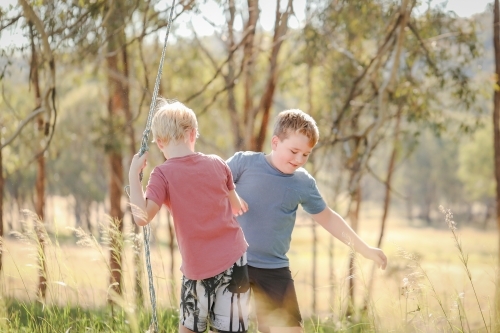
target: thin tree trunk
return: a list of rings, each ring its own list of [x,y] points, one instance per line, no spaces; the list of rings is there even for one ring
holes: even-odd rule
[[[129,141],[130,156],[132,157],[136,152],[136,146],[135,133],[133,125],[133,117],[130,106],[130,96],[129,81],[128,54],[126,43],[126,36],[124,31],[121,31],[121,38],[122,52],[121,52],[123,63],[122,62],[123,70],[123,79],[121,83],[122,96],[124,105],[124,112],[127,126],[126,129],[128,135]],[[143,268],[143,263],[141,253],[142,248],[140,238],[140,228],[134,223],[130,207],[126,210],[130,213],[131,222],[134,227],[135,236],[135,246],[136,250],[133,252],[134,270],[134,285],[136,301],[136,305],[142,305],[144,302],[144,294],[142,286]]]
[[[91,202],[87,201],[86,201],[84,205],[84,215],[85,225],[85,229],[91,236],[93,233],[91,221],[91,215],[90,217],[91,211]]]
[[[1,277],[2,269],[3,247],[4,225],[3,213],[4,193],[4,187],[3,166],[3,162],[2,149],[0,149],[0,275]],[[2,141],[1,133],[0,134],[0,145]]]
[[[228,7],[229,14],[228,23],[228,42],[227,42],[229,58],[227,64],[227,73],[224,77],[227,88],[228,97],[227,101],[227,105],[233,132],[233,148],[234,146],[238,151],[242,145],[243,139],[241,133],[238,112],[236,105],[235,88],[234,84],[235,76],[235,64],[234,53],[231,53],[235,46],[234,31],[234,25],[236,10],[234,0],[228,0]]]
[[[174,244],[175,240],[175,235],[174,230],[172,224],[172,219],[169,211],[167,214],[167,221],[169,240],[170,262],[171,260],[170,271],[170,277],[173,282],[175,282],[174,276],[175,272],[175,248]],[[172,287],[172,299],[175,299],[175,283]]]
[[[330,309],[334,309],[335,301],[334,303],[335,297],[335,284],[334,263],[334,237],[329,237],[328,254],[329,279],[329,300],[328,304],[330,308]]]
[[[391,187],[394,170],[397,154],[399,143],[400,120],[401,118],[401,109],[397,112],[396,120],[395,131],[393,143],[393,149],[391,154],[387,171],[387,175],[385,184],[385,191],[383,213],[382,220],[381,222],[379,238],[377,242],[377,247],[380,248],[381,246],[384,234],[391,201]]]
[[[36,193],[35,198],[35,212],[39,221],[35,221],[35,223],[43,223],[44,219],[45,197],[45,160],[43,152],[40,151],[36,160],[37,166],[37,171],[35,185],[35,189]],[[30,74],[31,82],[34,93],[36,109],[41,106],[41,96],[38,72],[38,62],[33,30],[32,24],[30,20],[29,24],[31,40],[31,56]],[[45,254],[44,241],[39,227],[36,227],[37,232],[39,251],[38,259],[39,271],[39,279],[38,290],[39,296],[43,299],[45,299],[47,286],[46,283],[46,275]],[[37,126],[38,136],[40,139],[37,144],[42,140],[46,133],[46,125],[43,116],[37,116]]]
[[[316,290],[317,288],[317,248],[318,244],[316,224],[313,219],[311,227],[312,231],[312,252],[313,256],[312,261],[312,311],[315,315],[317,308]],[[308,113],[312,115],[313,109],[313,99],[312,72],[313,66],[310,57],[307,61],[307,73],[306,77],[307,91],[307,95]],[[313,159],[310,160],[313,162]]]
[[[75,198],[74,209],[73,213],[75,218],[75,228],[79,228],[79,227],[83,229],[82,216],[83,216],[82,209],[80,202],[81,201]]]
[[[267,134],[268,125],[270,116],[270,110],[272,106],[275,89],[277,84],[278,72],[279,67],[278,64],[278,57],[283,41],[288,29],[288,19],[291,14],[293,9],[292,4],[292,0],[288,0],[288,4],[284,13],[280,13],[280,1],[277,2],[274,33],[273,40],[273,44],[271,52],[269,68],[269,75],[263,95],[259,105],[259,109],[262,115],[259,132],[255,140],[255,144],[251,149],[255,151],[262,151]]]
[[[110,233],[110,267],[111,271],[110,282],[113,291],[119,295],[122,294],[122,268],[123,232],[123,213],[121,207],[121,198],[123,185],[122,168],[122,155],[118,152],[109,153],[110,178],[109,182],[110,210],[110,225],[109,229]]]
[[[107,148],[109,167],[109,189],[110,211],[110,255],[109,259],[110,265],[110,284],[114,293],[122,295],[122,262],[123,240],[123,211],[121,207],[121,201],[123,190],[123,178],[122,151],[120,140],[122,136],[118,125],[124,114],[124,109],[126,105],[120,76],[124,71],[119,69],[123,63],[120,63],[120,34],[119,30],[123,28],[121,20],[120,11],[115,8],[115,12],[110,14],[109,22],[107,27],[108,41],[106,60],[109,92],[108,93],[108,123],[109,129],[108,136],[109,140]]]
[[[136,301],[136,304],[142,306],[144,303],[144,292],[142,286],[143,269],[142,252],[141,231],[140,227],[132,221],[134,225],[134,231],[135,235],[134,242],[134,254],[133,258],[134,262],[134,285]]]
[[[314,220],[312,220],[311,228],[312,234],[312,313],[315,314],[317,309],[317,299],[316,295],[317,285],[317,246],[318,242],[317,231],[316,226],[317,226]]]
[[[494,165],[496,184],[496,217],[498,230],[500,230],[500,93],[499,89],[500,85],[500,33],[499,29],[500,19],[500,14],[499,1],[495,0],[494,5],[494,22],[493,26],[494,34],[494,40],[496,81],[496,85],[494,91],[493,127],[494,135],[493,139],[494,141]],[[497,327],[500,326],[500,270],[497,268],[496,287],[496,298],[495,296],[496,311],[495,315]],[[498,245],[498,266],[500,269],[500,236],[499,234]]]
[[[410,191],[409,195],[407,192],[407,197],[405,206],[406,208],[407,218],[410,223],[410,226],[413,225],[413,203],[412,194]]]
[[[393,141],[393,147],[389,161],[387,172],[386,181],[384,185],[385,187],[385,192],[383,210],[383,214],[381,222],[379,237],[377,243],[377,247],[380,248],[382,243],[384,234],[391,201],[391,187],[394,170],[397,154],[399,142],[399,134],[401,114],[401,108],[397,112],[395,130]],[[373,264],[364,303],[363,309],[365,312],[368,308],[369,303],[373,289],[374,277],[376,266],[377,265]]]
[[[492,208],[490,203],[489,202],[486,204],[484,218],[482,222],[482,228],[485,232],[488,228],[488,224],[492,214],[491,215]]]
[[[352,200],[348,214],[351,227],[356,233],[358,229],[359,219],[359,213],[361,205],[361,188],[359,184],[357,184],[354,192],[351,196]],[[346,315],[346,317],[351,316],[354,312],[355,296],[354,298],[355,292],[355,255],[353,252],[349,260],[349,297]],[[354,180],[355,175],[351,176]]]
[[[136,152],[136,146],[135,131],[133,125],[133,117],[132,112],[130,106],[130,93],[129,84],[130,80],[129,76],[128,59],[128,53],[126,45],[126,37],[124,32],[122,32],[122,53],[121,51],[122,59],[122,63],[123,79],[121,83],[122,97],[124,106],[123,110],[125,115],[127,126],[126,125],[129,141],[130,154],[133,156]]]
[[[252,87],[254,83],[253,74],[255,67],[255,57],[256,57],[254,45],[257,21],[259,16],[258,0],[247,0],[248,10],[248,19],[246,29],[250,31],[246,38],[244,46],[243,62],[244,88],[244,129],[245,127],[243,147],[238,147],[238,150],[252,147],[254,138],[255,113],[251,86]]]

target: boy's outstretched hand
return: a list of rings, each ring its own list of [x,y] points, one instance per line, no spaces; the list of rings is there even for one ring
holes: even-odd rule
[[[378,266],[380,268],[384,271],[387,265],[387,258],[383,251],[381,249],[373,247],[369,247],[367,253],[363,255],[368,259],[373,260]]]

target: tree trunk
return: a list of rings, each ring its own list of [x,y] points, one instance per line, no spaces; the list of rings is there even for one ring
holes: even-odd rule
[[[413,226],[413,204],[412,193],[410,192],[411,193],[407,193],[407,197],[405,201],[405,206],[406,210],[407,218],[411,226],[412,224]]]
[[[494,91],[493,125],[494,137],[493,136],[494,144],[494,165],[496,184],[496,217],[498,230],[500,230],[500,90],[500,33],[499,29],[500,19],[500,15],[499,0],[495,0],[494,5],[494,22],[493,26],[494,32],[494,42],[496,73],[496,83]],[[496,322],[500,323],[500,272],[497,268],[496,287],[496,295],[495,299],[496,309]],[[498,265],[500,268],[500,236],[499,234],[498,247],[499,255],[497,256],[499,261]]]
[[[358,229],[359,217],[359,213],[361,205],[361,188],[359,184],[357,184],[354,193],[351,194],[352,201],[350,207],[348,215],[351,227],[356,233]],[[346,317],[351,316],[354,312],[355,296],[354,298],[355,292],[355,253],[352,253],[349,260],[349,297],[347,310]]]
[[[317,254],[318,240],[317,235],[316,224],[314,220],[312,220],[312,226],[311,224],[312,232],[312,252],[313,256],[312,261],[312,313],[315,314],[317,309],[317,300],[316,296],[317,282]],[[309,57],[307,60],[307,72],[306,77],[307,91],[307,95],[308,113],[311,114],[313,113],[313,97],[312,74],[313,66],[312,61]],[[312,157],[310,160],[312,164],[314,161]],[[313,177],[315,176],[313,173]]]
[[[142,252],[141,232],[141,228],[132,221],[134,225],[134,231],[135,235],[134,242],[134,255],[133,257],[135,269],[134,274],[135,301],[138,306],[142,306],[144,303],[144,292],[142,286],[143,269]]]
[[[242,147],[243,139],[241,133],[238,112],[236,105],[235,88],[235,64],[234,53],[231,53],[235,46],[234,29],[234,25],[236,10],[234,0],[229,0],[228,3],[229,12],[228,25],[228,39],[227,43],[228,53],[230,56],[227,63],[227,73],[224,77],[228,95],[227,105],[233,132],[233,145],[238,151]]]
[[[399,133],[401,114],[401,108],[397,112],[395,130],[393,141],[393,150],[392,150],[387,170],[387,174],[385,184],[385,194],[384,199],[383,214],[381,222],[379,237],[377,243],[377,247],[380,248],[381,246],[384,234],[391,201],[391,187],[394,170],[397,154],[399,142]],[[363,309],[365,312],[368,308],[373,288],[374,278],[376,268],[376,264],[373,264],[372,267],[371,274],[364,303]]]
[[[121,31],[120,35],[121,37],[120,42],[122,49],[121,56],[122,54],[123,78],[120,84],[124,108],[123,106],[126,122],[126,129],[129,140],[130,157],[131,157],[137,152],[136,147],[135,133],[133,125],[133,117],[130,106],[129,91],[130,93],[129,84],[128,52],[126,45],[126,36],[124,31]],[[135,236],[135,245],[136,249],[134,252],[134,285],[136,301],[136,304],[142,306],[144,302],[144,295],[142,287],[143,267],[143,263],[141,253],[142,248],[140,238],[140,234],[141,228],[134,223],[130,208],[129,206],[127,210],[130,214],[131,222],[134,227]]]
[[[108,125],[109,127],[107,149],[109,168],[109,174],[110,226],[110,255],[109,259],[110,265],[110,284],[114,293],[122,295],[122,269],[123,233],[123,211],[121,205],[121,201],[124,181],[122,159],[122,147],[120,142],[123,136],[119,126],[125,113],[125,107],[129,104],[125,101],[129,96],[124,96],[122,79],[124,71],[123,68],[125,59],[120,59],[120,55],[124,55],[120,51],[122,46],[120,37],[124,30],[120,8],[114,8],[115,12],[110,14],[107,27],[108,42],[106,59],[108,83]],[[120,7],[118,1],[116,6]]]
[[[317,309],[317,300],[316,296],[317,284],[317,252],[318,242],[317,231],[316,226],[317,226],[314,220],[312,220],[311,228],[312,234],[312,277],[311,275],[312,281],[312,313],[315,314]]]
[[[111,269],[110,283],[113,291],[119,295],[122,295],[122,273],[121,268],[122,264],[123,234],[123,213],[121,207],[121,198],[123,185],[122,156],[120,152],[113,152],[109,154],[110,178],[109,182],[110,208],[110,225],[109,229],[110,235],[110,271]]]
[[[3,165],[3,162],[2,149],[0,149],[0,277],[2,274],[2,269],[3,247],[4,225],[3,213],[4,189]],[[0,145],[2,141],[1,133],[0,134]]]
[[[273,44],[271,52],[269,68],[269,74],[265,89],[262,96],[259,106],[259,110],[262,114],[259,132],[255,140],[255,144],[251,149],[255,151],[262,151],[264,142],[265,142],[270,115],[270,110],[272,106],[275,89],[277,84],[278,74],[278,57],[283,41],[288,29],[288,19],[293,10],[292,4],[292,0],[288,0],[288,4],[284,13],[280,13],[280,1],[277,2],[274,33],[273,40]]]
[[[90,217],[91,211],[91,206],[92,202],[90,201],[86,201],[84,204],[84,225],[85,225],[84,229],[91,235],[93,235],[92,225],[91,220],[91,215]]]
[[[41,142],[46,133],[46,125],[43,116],[38,116],[36,121],[37,123],[37,135],[39,139],[37,143],[40,147],[35,148],[40,149],[36,158],[37,168],[35,187],[36,194],[35,197],[35,212],[37,216],[35,223],[43,223],[44,219],[45,193],[45,160],[43,151],[41,151],[43,148]],[[31,56],[30,72],[31,82],[34,94],[36,108],[41,107],[41,95],[39,82],[37,53],[35,43],[35,38],[31,21],[29,23],[31,42]],[[38,256],[39,274],[39,281],[38,290],[39,296],[43,299],[45,299],[46,293],[46,274],[45,255],[44,242],[40,228],[36,227],[38,240],[39,252]]]
[[[335,303],[334,305],[335,295],[335,280],[334,253],[334,237],[329,237],[328,254],[328,258],[329,280],[329,300],[328,305],[330,309],[334,309]]]
[[[83,230],[82,224],[83,226],[82,219],[83,214],[82,212],[82,208],[80,204],[80,200],[75,198],[75,202],[73,208],[74,208],[73,212],[75,219],[75,228],[82,228]]]
[[[396,117],[395,134],[394,132],[393,149],[391,154],[387,171],[387,175],[385,184],[385,194],[384,199],[383,214],[380,229],[379,238],[377,243],[377,247],[380,248],[381,246],[384,234],[391,201],[391,187],[394,170],[397,154],[399,142],[399,134],[401,114],[401,108],[397,113]]]
[[[243,62],[244,88],[244,128],[245,128],[243,136],[244,136],[243,143],[244,147],[238,147],[239,150],[252,147],[254,139],[254,134],[255,114],[252,90],[252,87],[254,83],[253,74],[255,67],[255,57],[256,57],[254,45],[257,21],[259,16],[258,0],[247,0],[248,10],[248,20],[245,29],[248,33],[244,46]]]
[[[171,215],[170,212],[167,212],[167,223],[169,239],[169,247],[171,264],[170,267],[170,277],[172,281],[177,281],[174,279],[175,269],[175,235],[172,223]],[[172,289],[171,287],[172,293],[172,299],[175,299],[176,294],[175,290],[175,286],[174,284]]]

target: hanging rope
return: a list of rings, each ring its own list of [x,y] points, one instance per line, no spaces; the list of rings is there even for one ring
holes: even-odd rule
[[[142,136],[141,145],[139,151],[139,156],[142,156],[148,149],[148,144],[152,120],[156,106],[156,102],[158,95],[159,88],[161,80],[163,64],[173,15],[173,11],[175,6],[175,0],[173,0],[171,7],[167,28],[158,71],[156,78],[151,102],[145,129]],[[148,333],[158,333],[158,324],[156,306],[156,298],[154,286],[150,255],[150,246],[149,242],[151,231],[150,225],[148,224],[143,227],[144,247],[149,287],[149,292],[152,308],[152,316],[149,328]],[[142,182],[143,174],[141,170],[140,179]]]

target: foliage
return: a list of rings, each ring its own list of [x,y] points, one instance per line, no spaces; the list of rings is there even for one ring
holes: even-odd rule
[[[420,208],[416,215],[430,225],[434,218],[431,214],[437,210],[436,202],[445,203],[451,206],[455,204],[459,207],[462,202],[464,202],[462,184],[457,176],[458,169],[459,143],[446,136],[442,136],[438,138],[434,137],[430,131],[425,131],[420,137],[420,144],[415,149],[413,153],[402,167],[401,173],[398,178],[398,187],[403,188],[408,200],[416,207]],[[463,213],[462,209],[459,213]]]
[[[368,173],[368,165],[382,170],[385,162],[373,158],[376,149],[386,151],[394,134],[396,112],[403,113],[401,159],[410,155],[424,127],[438,134],[471,132],[476,127],[485,108],[477,109],[478,101],[486,98],[477,92],[478,83],[473,80],[472,61],[480,55],[481,47],[477,38],[478,19],[457,18],[440,7],[433,7],[423,13],[414,12],[415,3],[409,2],[409,17],[396,76],[385,92],[380,90],[394,62],[395,35],[387,37],[397,23],[400,2],[384,1],[308,1],[304,25],[288,30],[278,60],[279,67],[276,92],[271,115],[285,108],[300,108],[312,113],[319,124],[322,139],[315,154],[322,160],[334,152],[337,160],[335,169],[338,174],[351,170],[356,160],[367,159],[362,174]],[[102,168],[109,135],[113,132],[123,139],[117,142],[124,149],[132,143],[126,134],[127,122],[117,118],[116,126],[108,127],[106,94],[107,87],[104,72],[107,39],[103,26],[105,17],[122,10],[122,24],[127,27],[125,39],[128,53],[130,106],[136,143],[144,128],[165,30],[168,7],[156,0],[146,3],[129,0],[108,12],[103,1],[66,1],[33,2],[33,7],[43,21],[56,57],[60,127],[56,128],[54,141],[49,153],[49,193],[73,194],[82,200],[102,201],[105,193]],[[178,4],[159,94],[185,102],[198,114],[200,127],[199,150],[227,157],[235,150],[226,79],[229,74],[227,4],[207,1],[189,1]],[[26,60],[29,54],[26,42],[4,50],[3,83],[7,105],[2,104],[3,139],[16,130],[16,124],[29,114],[30,108],[23,96],[29,92]],[[258,25],[255,37],[252,70],[250,79],[253,104],[257,104],[265,89],[273,33]],[[33,154],[29,147],[30,131],[24,130],[18,140],[4,150],[7,184],[18,184],[28,198],[32,183],[21,185],[12,174],[21,172],[23,180],[29,180],[28,169],[20,161],[31,161]],[[28,37],[28,30],[19,8],[2,8],[2,35],[15,32]],[[239,118],[245,102],[244,75],[235,77],[234,96]],[[247,20],[247,3],[236,0],[236,18],[244,24]],[[213,28],[212,35],[189,26],[189,20],[201,20]],[[312,84],[311,108],[305,86],[308,67],[311,66]],[[236,65],[243,64],[244,47],[240,44],[232,56]],[[383,117],[377,100],[379,93],[386,96]],[[241,28],[235,27],[235,43],[243,41]],[[260,12],[273,11],[271,6],[259,2]],[[217,14],[206,15],[208,6],[219,9]],[[443,188],[451,184],[441,177],[436,177]],[[377,58],[386,37],[391,42]],[[447,197],[453,191],[439,191],[438,197]],[[453,149],[454,143],[447,142],[443,150]],[[448,203],[465,199],[449,197]],[[343,181],[342,190],[346,190],[350,183]],[[432,159],[427,166],[437,169]],[[163,161],[158,155],[153,164]],[[69,141],[75,149],[67,149]],[[131,150],[124,159],[130,160]]]
[[[464,143],[459,152],[459,163],[458,176],[465,187],[465,193],[468,199],[473,202],[478,201],[483,202],[493,199],[495,191],[494,186],[496,185],[491,181],[493,178],[493,137],[491,124],[488,124],[479,130],[472,136],[470,141]]]

